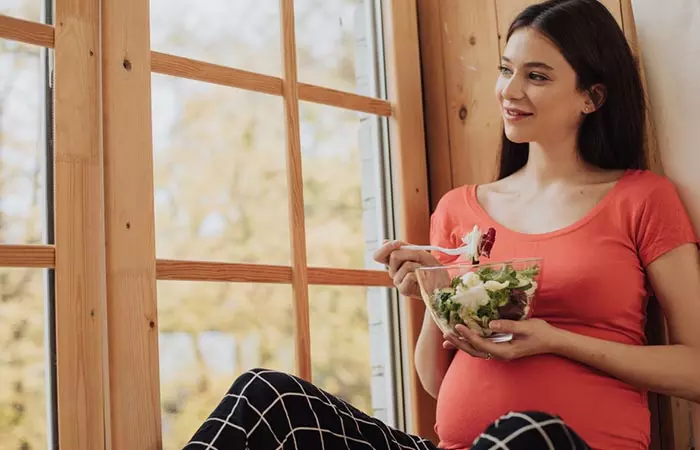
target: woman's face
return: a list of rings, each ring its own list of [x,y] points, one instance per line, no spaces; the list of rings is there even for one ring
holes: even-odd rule
[[[555,143],[575,136],[585,113],[592,112],[593,108],[588,96],[577,89],[577,77],[575,72],[554,44],[536,30],[529,28],[521,28],[513,33],[507,44],[502,57],[500,72],[496,85],[496,93],[504,121],[505,133],[509,140],[518,143],[528,142]]]

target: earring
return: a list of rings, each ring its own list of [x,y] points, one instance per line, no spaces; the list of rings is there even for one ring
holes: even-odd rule
[[[590,112],[590,109],[587,107],[584,108],[584,113],[586,113],[586,114]]]

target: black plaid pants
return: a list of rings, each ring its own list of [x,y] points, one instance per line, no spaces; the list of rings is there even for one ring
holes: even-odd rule
[[[369,416],[343,401],[307,382],[292,375],[265,369],[254,369],[243,374],[234,382],[229,391],[207,420],[203,423],[186,446],[185,450],[382,450],[440,450],[428,440],[393,429],[377,419]],[[548,414],[535,412],[512,412],[502,417],[489,426],[473,443],[472,450],[588,450],[589,448],[582,439],[559,418]]]

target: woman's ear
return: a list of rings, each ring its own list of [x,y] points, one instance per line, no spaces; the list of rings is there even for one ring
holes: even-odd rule
[[[607,91],[606,87],[602,84],[593,84],[587,91],[586,107],[583,112],[588,113],[596,111],[602,107],[607,97]]]

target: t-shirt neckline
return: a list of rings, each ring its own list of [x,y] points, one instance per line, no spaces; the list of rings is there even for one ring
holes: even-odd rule
[[[621,177],[616,181],[614,185],[583,217],[572,223],[564,227],[544,233],[527,233],[511,229],[493,219],[478,201],[477,192],[479,185],[475,184],[469,185],[467,192],[467,201],[471,208],[481,219],[486,221],[499,232],[509,234],[525,240],[541,240],[555,237],[570,233],[584,226],[596,217],[612,200],[632,171],[628,169],[624,171]]]

